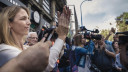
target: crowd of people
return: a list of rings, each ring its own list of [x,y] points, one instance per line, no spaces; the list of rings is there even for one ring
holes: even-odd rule
[[[120,57],[120,53],[122,49],[122,46],[119,46],[119,36],[115,34],[114,33],[113,40],[114,41],[108,41],[109,36],[112,35],[112,31],[110,31],[109,35],[105,37],[101,35],[101,39],[95,39],[91,38],[91,36],[90,34],[90,39],[86,40],[88,39],[84,36],[84,34],[79,33],[74,36],[73,40],[72,45],[67,43],[69,45],[66,47],[68,51],[64,51],[69,55],[67,56],[63,55],[69,59],[66,60],[70,62],[69,63],[67,67],[69,67],[68,70],[65,69],[65,63],[67,66],[67,63],[66,62],[62,64],[64,67],[63,67],[66,71],[59,71],[62,72],[127,72],[127,67],[126,67],[127,65],[126,64],[124,65],[121,60],[122,59],[126,60],[127,56],[126,55],[126,53],[124,53],[125,55]],[[127,45],[123,45],[126,46],[127,48]],[[60,68],[59,66],[58,68]]]
[[[0,13],[0,17],[2,17],[0,20],[0,72],[127,72],[128,64],[128,60],[126,53],[126,47],[128,43],[118,45],[119,40],[119,36],[118,35],[114,35],[113,37],[113,41],[108,41],[109,36],[112,35],[113,31],[111,30],[108,36],[105,37],[101,35],[100,39],[93,39],[91,38],[92,34],[89,35],[89,39],[85,37],[85,34],[81,33],[76,33],[73,38],[71,41],[71,39],[67,37],[68,32],[68,28],[70,20],[70,17],[71,13],[68,7],[66,6],[63,7],[63,11],[62,13],[58,12],[58,26],[55,30],[58,35],[57,38],[51,40],[45,41],[47,35],[43,35],[45,36],[38,42],[38,36],[36,32],[29,32],[30,24],[31,24],[30,20],[29,11],[28,9],[22,6],[10,6],[2,9]],[[27,37],[24,41],[24,36],[26,36],[27,34]]]

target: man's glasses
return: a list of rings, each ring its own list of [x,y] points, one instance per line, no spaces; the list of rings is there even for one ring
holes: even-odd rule
[[[36,37],[30,37],[28,38],[35,39],[39,39]]]

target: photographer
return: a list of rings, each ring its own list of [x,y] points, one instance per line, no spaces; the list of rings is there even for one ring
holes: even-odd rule
[[[95,45],[94,56],[92,57],[93,59],[92,58],[92,63],[96,65],[98,68],[98,70],[99,68],[101,72],[112,72],[112,67],[113,69],[112,64],[115,62],[113,62],[115,57],[115,53],[113,49],[110,45],[105,44],[103,36],[102,36],[101,40],[96,40]]]
[[[115,33],[115,29],[114,28],[110,28],[112,29],[110,30],[108,35],[107,35],[105,39],[105,43],[109,45],[112,45],[112,41],[108,41],[109,37],[114,33]],[[113,41],[119,41],[119,38],[117,34],[116,33],[113,37]]]
[[[113,71],[116,72],[122,72],[124,68],[122,64],[120,62],[120,51],[118,43],[118,41],[114,41],[112,44],[113,47],[115,51],[116,55],[114,66]]]
[[[89,55],[93,53],[94,52],[92,52],[94,47],[94,43],[93,42],[89,42],[89,44],[88,45],[84,44],[86,43],[86,38],[85,40],[84,35],[80,34],[78,34],[74,36],[74,42],[76,47],[75,50],[76,62],[75,62],[78,67],[78,72],[91,72],[90,68],[89,70],[90,64],[90,56]]]

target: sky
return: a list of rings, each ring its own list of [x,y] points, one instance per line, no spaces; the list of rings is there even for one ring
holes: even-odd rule
[[[96,28],[100,29],[98,30],[106,29],[110,29],[112,27],[116,28],[116,23],[115,19],[116,17],[121,15],[122,14],[124,13],[122,12],[128,12],[128,0],[96,0],[88,1],[86,0],[82,5],[82,14],[83,24],[87,29],[92,30]],[[79,25],[81,25],[81,19],[80,6],[81,2],[85,0],[67,0],[67,4],[70,5],[75,5],[77,16]]]

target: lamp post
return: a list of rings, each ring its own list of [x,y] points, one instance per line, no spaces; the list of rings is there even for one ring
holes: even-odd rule
[[[91,0],[86,0],[82,1],[82,3],[80,4],[80,8],[81,16],[81,26],[83,26],[82,15],[82,4],[86,1],[93,1]]]

